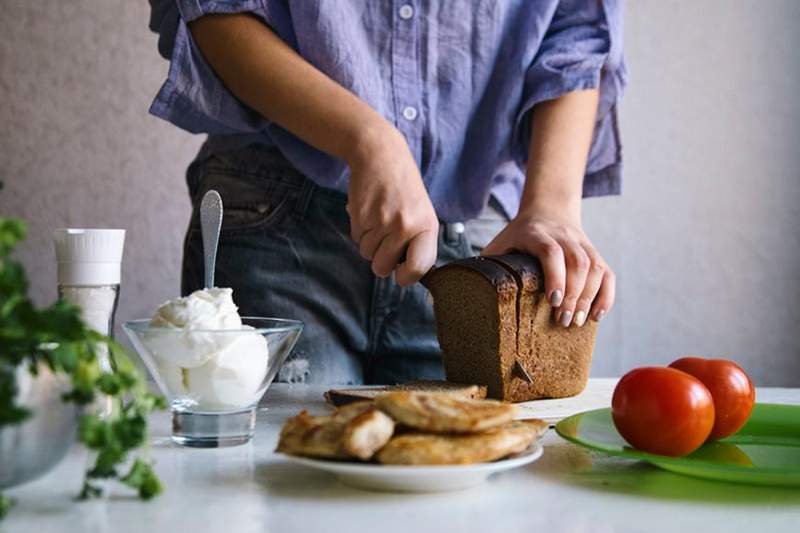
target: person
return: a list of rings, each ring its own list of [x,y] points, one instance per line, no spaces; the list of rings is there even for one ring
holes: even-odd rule
[[[544,270],[546,296],[554,309],[553,319],[565,327],[582,327],[587,320],[601,320],[614,305],[615,275],[581,227],[581,197],[620,193],[621,156],[615,109],[626,81],[622,49],[622,6],[615,0],[475,0],[386,0],[151,0],[151,28],[159,34],[159,52],[170,61],[169,74],[149,111],[189,132],[209,135],[187,172],[187,182],[194,208],[184,244],[182,287],[184,294],[203,286],[198,206],[205,191],[220,191],[225,211],[217,262],[217,285],[231,287],[242,314],[301,319],[307,327],[278,378],[282,380],[332,384],[391,383],[443,377],[430,297],[417,281],[433,266],[467,256],[522,251],[538,257]]]

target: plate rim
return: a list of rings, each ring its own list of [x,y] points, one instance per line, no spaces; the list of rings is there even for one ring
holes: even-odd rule
[[[335,473],[367,475],[402,475],[411,474],[415,475],[477,473],[492,473],[515,468],[534,462],[543,455],[544,448],[539,440],[521,452],[497,461],[458,465],[386,465],[374,463],[365,463],[324,459],[299,456],[281,453],[288,461]]]
[[[610,406],[576,413],[559,421],[554,428],[559,436],[572,443],[588,449],[609,455],[634,460],[641,460],[660,467],[664,464],[672,466],[694,466],[705,469],[711,469],[722,472],[737,473],[753,473],[769,475],[784,478],[795,478],[800,476],[800,467],[788,471],[784,468],[764,467],[756,467],[732,464],[724,464],[698,459],[689,459],[685,457],[674,457],[641,451],[633,448],[620,450],[611,448],[572,436],[564,431],[564,426],[577,418],[592,414],[611,411]],[[800,405],[767,403],[758,403],[755,405],[768,406],[782,406],[791,405],[800,409]],[[729,437],[721,440],[721,442],[729,442]]]

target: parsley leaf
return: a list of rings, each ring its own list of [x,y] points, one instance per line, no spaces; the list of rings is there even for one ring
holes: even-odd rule
[[[16,379],[17,368],[26,367],[34,375],[41,364],[70,379],[71,388],[61,399],[80,405],[90,405],[98,395],[103,395],[112,406],[109,413],[99,414],[89,409],[81,417],[78,430],[79,440],[97,455],[94,464],[87,472],[78,498],[85,499],[102,496],[102,487],[93,481],[100,479],[116,478],[123,484],[136,490],[142,499],[150,499],[161,493],[163,488],[149,461],[135,457],[128,472],[122,477],[118,471],[128,460],[130,454],[147,443],[147,415],[153,411],[166,408],[166,401],[161,397],[150,394],[139,372],[128,357],[125,349],[114,341],[92,330],[82,321],[79,308],[62,299],[45,308],[37,308],[28,296],[28,284],[23,267],[10,259],[10,254],[18,242],[25,237],[26,227],[21,221],[0,218],[0,430],[5,426],[22,422],[32,414],[23,406],[15,403],[18,390]],[[99,344],[107,347],[114,371],[108,374],[101,369],[96,354]],[[8,512],[12,502],[0,493],[0,519]]]
[[[0,519],[2,519],[8,512],[13,505],[13,500],[6,496],[0,493]]]

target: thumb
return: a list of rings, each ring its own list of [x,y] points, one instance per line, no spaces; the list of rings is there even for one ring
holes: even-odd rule
[[[496,255],[504,254],[511,251],[512,247],[508,245],[506,238],[505,240],[504,232],[501,232],[490,241],[480,253],[481,256]]]

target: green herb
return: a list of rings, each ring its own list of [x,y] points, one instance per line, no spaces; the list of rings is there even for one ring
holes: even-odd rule
[[[70,379],[71,389],[63,397],[64,401],[86,406],[99,395],[107,397],[111,407],[108,413],[99,414],[86,409],[79,422],[79,440],[96,454],[94,465],[87,471],[79,499],[101,496],[103,490],[96,484],[99,479],[115,479],[136,490],[141,498],[150,499],[162,492],[163,488],[149,461],[136,457],[127,472],[121,473],[120,468],[128,462],[130,453],[147,444],[147,414],[166,406],[163,398],[149,393],[139,372],[131,362],[122,346],[90,329],[83,323],[78,307],[60,300],[45,308],[37,308],[28,296],[28,283],[22,266],[9,258],[11,251],[26,236],[23,222],[0,218],[0,427],[21,422],[31,415],[25,407],[14,403],[18,391],[15,370],[24,364],[33,374],[41,364]],[[102,345],[106,346],[114,368],[112,373],[102,372],[95,351]],[[0,493],[0,519],[7,512],[12,502]]]
[[[12,500],[6,496],[0,494],[0,520],[6,515],[13,504]]]

